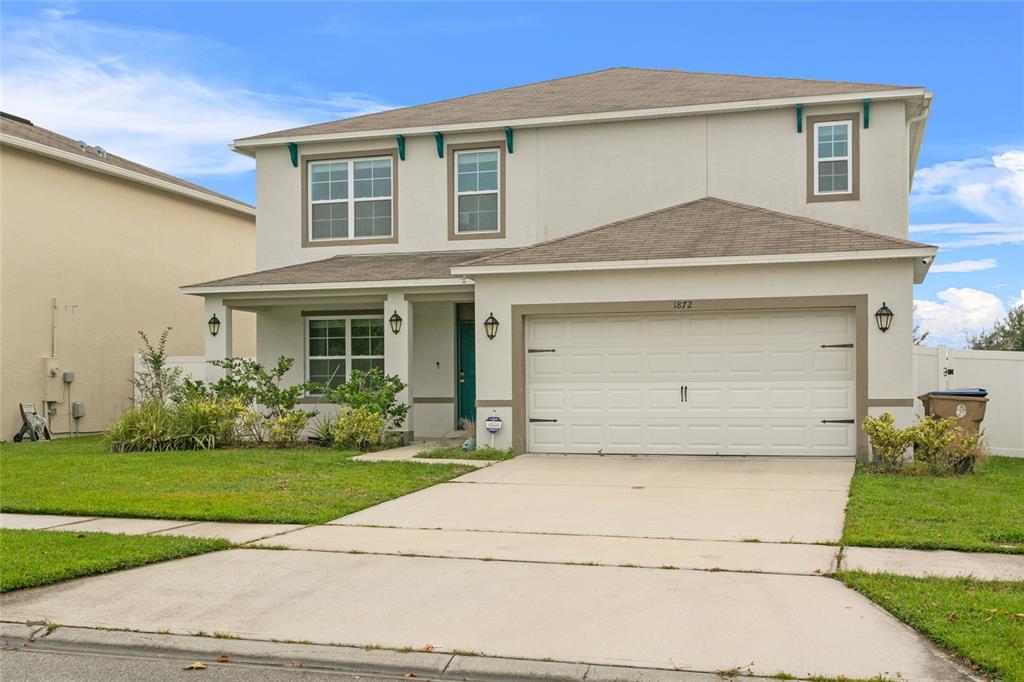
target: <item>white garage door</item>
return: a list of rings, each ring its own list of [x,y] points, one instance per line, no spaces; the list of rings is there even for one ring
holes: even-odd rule
[[[855,327],[852,309],[591,315],[527,318],[526,392],[529,448],[532,452],[761,455],[855,455]]]

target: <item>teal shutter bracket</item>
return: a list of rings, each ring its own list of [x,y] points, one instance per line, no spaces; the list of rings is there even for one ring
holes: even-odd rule
[[[398,152],[400,160],[404,161],[406,157],[405,152],[405,139],[403,135],[399,134],[396,137]]]
[[[863,102],[863,125],[864,129],[868,129],[870,122],[870,100],[866,98]]]
[[[798,134],[803,132],[803,119],[802,104],[795,104],[796,124],[796,130]]]
[[[298,167],[298,149],[297,144],[290,142],[286,144],[287,146],[293,167]]]
[[[514,150],[514,146],[513,131],[511,127],[505,127],[504,131],[505,133],[506,145],[508,153],[512,154]]]
[[[443,134],[440,132],[435,132],[434,135],[438,157],[443,158],[444,147]]]

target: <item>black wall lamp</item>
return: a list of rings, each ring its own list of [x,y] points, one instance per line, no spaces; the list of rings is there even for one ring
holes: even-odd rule
[[[488,317],[484,322],[485,333],[489,339],[493,340],[496,336],[499,325],[498,321],[491,312]]]
[[[208,326],[211,336],[216,336],[219,332],[221,326],[221,322],[214,313],[208,321]]]
[[[890,328],[894,314],[892,310],[887,307],[884,301],[882,305],[875,313],[876,322],[879,330],[884,333]]]
[[[397,335],[400,332],[403,320],[403,318],[395,310],[389,320],[390,327],[393,333]]]

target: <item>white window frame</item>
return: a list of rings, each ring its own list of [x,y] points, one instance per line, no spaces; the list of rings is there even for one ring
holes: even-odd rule
[[[854,178],[853,173],[853,123],[848,120],[836,120],[815,122],[812,133],[814,137],[813,179],[815,196],[849,195],[853,193]],[[821,157],[819,153],[819,142],[818,129],[823,126],[845,126],[847,131],[847,154],[843,156]],[[819,187],[820,173],[820,162],[847,161],[847,177],[848,187],[844,190],[821,191]]]
[[[307,191],[309,198],[307,235],[310,242],[351,241],[389,239],[394,237],[395,227],[395,206],[394,193],[395,165],[393,156],[370,156],[366,157],[311,160],[307,162]],[[390,164],[391,170],[389,194],[385,196],[365,197],[355,198],[354,193],[355,178],[354,173],[355,162],[385,160]],[[347,198],[343,200],[313,200],[313,166],[321,164],[338,164],[343,163],[347,165]],[[357,202],[380,201],[388,199],[391,203],[391,221],[390,232],[386,235],[377,235],[355,236],[355,210]],[[313,206],[323,204],[340,204],[347,203],[348,223],[348,237],[313,237]]]
[[[478,148],[455,150],[453,159],[454,169],[454,234],[459,235],[483,235],[500,234],[503,230],[501,205],[502,199],[502,178],[501,174],[502,148],[498,147],[483,146]],[[493,151],[497,154],[496,173],[496,190],[487,190],[460,191],[458,180],[459,156],[463,154],[473,154]],[[496,228],[487,230],[460,230],[459,223],[459,198],[462,196],[483,195],[494,194],[496,198]]]
[[[352,360],[373,359],[385,360],[385,354],[352,356],[352,320],[382,320],[386,340],[387,323],[382,315],[336,315],[308,316],[304,317],[304,344],[305,366],[305,381],[309,383],[311,374],[310,368],[311,360],[343,360],[344,374],[346,382],[351,376],[352,368]],[[341,356],[334,355],[312,356],[310,352],[310,321],[321,320],[344,321],[345,327],[345,354]],[[311,392],[307,395],[318,395],[320,394]]]

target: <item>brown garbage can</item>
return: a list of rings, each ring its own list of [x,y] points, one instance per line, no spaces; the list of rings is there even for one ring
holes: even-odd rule
[[[986,390],[978,388],[969,388],[944,391],[934,391],[917,396],[923,403],[926,415],[933,415],[940,418],[951,417],[957,418],[962,427],[976,433],[980,431],[980,424],[985,416],[988,399]]]

